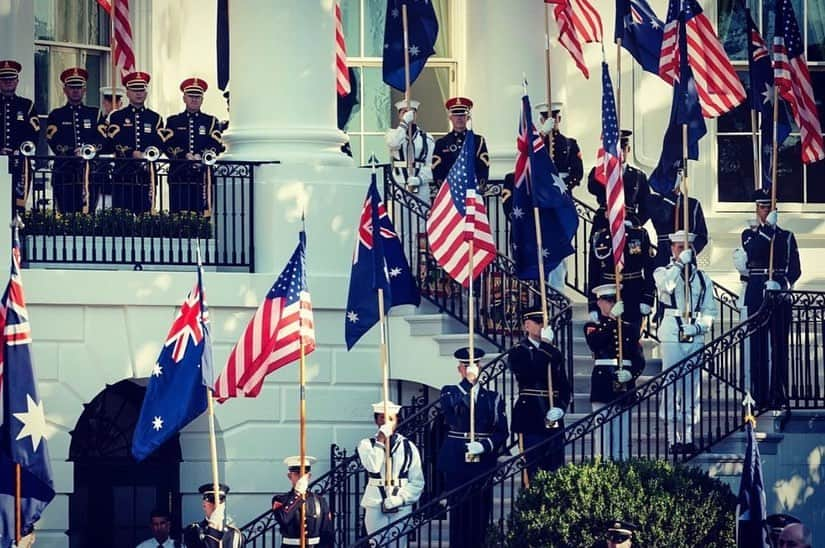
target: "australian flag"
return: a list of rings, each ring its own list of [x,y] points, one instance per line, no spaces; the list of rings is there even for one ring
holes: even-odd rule
[[[385,24],[383,65],[383,82],[400,91],[406,91],[402,10],[402,6],[406,4],[408,34],[410,85],[417,79],[424,67],[429,56],[433,55],[439,28],[432,1],[428,0],[387,0],[387,6]]]
[[[207,306],[202,284],[202,271],[199,266],[196,283],[181,307],[171,327],[152,372],[132,441],[132,453],[136,460],[142,461],[207,409],[207,387],[213,386],[214,380]]]
[[[398,237],[377,189],[376,176],[373,174],[361,214],[357,234],[357,241],[353,259],[345,321],[345,337],[348,350],[379,320],[379,311],[377,293],[378,289],[383,289],[385,312],[394,306],[405,304],[419,305],[420,295]]]
[[[760,455],[752,421],[748,420],[745,427],[747,438],[747,442],[738,497],[739,514],[738,518],[739,538],[738,546],[745,548],[770,548],[765,536],[765,522],[767,511]]]
[[[0,325],[2,329],[2,374],[3,420],[0,443],[0,547],[7,548],[14,542],[16,518],[15,505],[15,465],[19,464],[21,468],[21,503],[22,517],[21,530],[23,535],[28,534],[54,496],[53,484],[46,438],[47,428],[43,402],[38,395],[31,353],[31,333],[20,273],[19,241],[15,233],[12,255],[11,275],[0,306]]]
[[[672,105],[669,123],[664,138],[659,162],[650,177],[649,184],[659,194],[669,194],[676,186],[679,169],[683,167],[683,141],[682,126],[687,123],[688,159],[699,160],[699,141],[708,132],[703,115],[692,70],[688,64],[684,11],[680,16],[679,44],[680,61],[678,81],[674,83]]]
[[[663,22],[656,17],[655,13],[645,0],[617,0],[616,11],[615,30],[614,34],[616,40],[621,39],[621,44],[642,67],[646,71],[658,75],[660,54],[663,37]]]
[[[518,152],[514,173],[513,206],[510,213],[511,227],[511,249],[518,278],[528,280],[539,279],[538,262],[538,248],[535,225],[534,207],[538,208],[541,227],[542,251],[545,273],[555,269],[563,259],[574,252],[571,241],[578,227],[578,216],[571,198],[566,192],[566,187],[548,153],[543,140],[533,125],[529,97],[525,94],[522,99],[522,108],[520,117],[517,142]]]

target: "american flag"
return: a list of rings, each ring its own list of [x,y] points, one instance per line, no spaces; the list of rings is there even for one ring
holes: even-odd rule
[[[215,382],[215,397],[222,402],[228,398],[238,396],[238,390],[242,391],[245,397],[254,397],[259,394],[265,377],[271,372],[300,358],[301,345],[306,356],[315,349],[315,337],[311,302],[306,283],[305,258],[305,235],[302,230],[299,243],[287,265],[267,294],[230,354],[226,368]]]
[[[342,15],[340,3],[336,1],[335,8],[335,14],[336,24],[335,29],[336,51],[336,62],[337,92],[339,96],[347,96],[351,91],[351,86],[347,64],[347,57],[345,39],[343,30]]]
[[[602,122],[602,146],[600,151],[602,159],[600,167],[597,160],[596,173],[602,172],[603,177],[606,182],[606,198],[609,224],[611,233],[614,263],[620,269],[623,265],[623,253],[625,245],[625,203],[622,171],[621,152],[619,148],[619,132],[615,102],[614,93],[607,63],[602,62],[603,79]]]
[[[795,121],[800,131],[802,150],[802,159],[804,163],[812,163],[825,158],[825,150],[810,76],[807,66],[803,49],[802,39],[790,0],[778,0],[776,7],[776,34],[774,38],[774,80],[778,93],[790,106]]]
[[[475,136],[471,130],[466,132],[466,137],[458,157],[448,173],[446,181],[442,184],[433,203],[426,223],[426,227],[431,251],[438,264],[454,279],[465,287],[493,261],[497,252],[493,241],[486,210],[482,198],[476,194],[476,182],[474,165],[475,145]],[[469,242],[473,241],[473,272],[469,275]]]
[[[129,0],[98,0],[98,4],[112,17],[112,4],[115,8],[114,21],[114,49],[113,53],[116,63],[121,69],[121,75],[127,74],[135,69],[135,58],[133,50],[132,31],[129,16]]]
[[[715,118],[733,109],[745,100],[746,93],[709,19],[703,12],[696,0],[670,0],[661,48],[659,74],[666,82],[672,85],[679,77],[679,19],[684,17],[687,34],[688,63],[692,69],[704,118]]]
[[[596,9],[586,0],[545,0],[546,4],[554,5],[553,15],[559,28],[559,42],[571,55],[576,65],[587,79],[589,77],[589,71],[584,60],[582,48],[582,43],[601,42],[603,33],[601,19]]]

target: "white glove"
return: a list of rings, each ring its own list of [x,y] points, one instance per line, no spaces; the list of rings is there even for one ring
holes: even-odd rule
[[[733,253],[733,263],[735,267],[739,274],[744,276],[748,275],[747,260],[747,255],[745,251],[741,247],[735,249]]]
[[[690,264],[693,258],[693,251],[690,249],[684,249],[679,255],[678,259],[683,265]]]
[[[694,324],[683,324],[680,328],[681,333],[685,336],[695,336],[701,334],[701,326]]]
[[[556,407],[551,407],[546,414],[546,420],[549,422],[556,422],[562,419],[566,415],[563,409]]]
[[[624,222],[624,225],[627,227],[632,227],[634,226],[632,221],[628,219],[627,218]]]
[[[403,114],[402,118],[404,122],[408,124],[414,121],[415,117],[415,112],[412,110],[408,110]]]
[[[399,507],[404,504],[404,500],[401,496],[397,495],[390,495],[384,499],[383,503],[385,510],[391,510]]]
[[[652,310],[651,306],[645,303],[640,303],[639,308],[640,312],[642,316],[646,316],[651,314]]]
[[[778,211],[774,210],[767,215],[766,221],[768,225],[772,226],[776,226],[778,222]]]
[[[300,495],[305,495],[307,491],[309,482],[309,476],[310,475],[306,474],[299,478],[294,487],[294,490]]]
[[[618,382],[622,383],[626,383],[632,380],[632,374],[627,368],[623,368],[616,371],[616,375]]]
[[[420,187],[421,181],[420,177],[415,176],[412,176],[408,177],[406,182],[408,187],[412,190],[416,190]]]
[[[555,126],[555,119],[551,117],[542,123],[541,127],[540,132],[546,135],[551,133]]]
[[[34,544],[36,539],[34,531],[27,535],[22,537],[17,545],[18,548],[31,548]]]
[[[225,502],[221,502],[216,505],[214,510],[208,520],[210,526],[215,529],[222,531],[224,526],[225,506]]]
[[[598,322],[599,318],[599,313],[596,311],[592,311],[589,313],[589,317],[590,321],[594,322]]]
[[[476,441],[466,443],[466,452],[467,452],[473,455],[479,455],[484,453],[484,448],[481,442]]]
[[[777,281],[773,280],[769,280],[765,282],[765,290],[768,291],[778,291],[782,290],[780,285]]]
[[[617,301],[613,306],[611,310],[611,314],[616,317],[618,317],[622,315],[624,311],[624,305],[623,301]]]
[[[478,378],[479,372],[479,366],[476,364],[471,364],[466,367],[466,374],[467,378],[470,382],[474,382]]]
[[[550,343],[552,343],[554,339],[554,332],[551,326],[546,326],[541,329],[540,338]]]
[[[379,428],[379,432],[384,435],[386,439],[389,439],[393,433],[393,428],[391,424],[385,423]]]

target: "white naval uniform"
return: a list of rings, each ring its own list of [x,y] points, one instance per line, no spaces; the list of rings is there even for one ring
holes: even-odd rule
[[[430,185],[433,181],[432,166],[432,161],[435,144],[433,138],[416,124],[413,132],[412,139],[414,149],[413,162],[413,170],[407,175],[420,177],[420,185],[417,196],[429,204],[430,198]],[[402,122],[398,127],[388,130],[385,137],[390,151],[391,161],[393,165],[392,176],[396,183],[405,188],[407,183],[404,174],[408,172],[406,167],[407,149],[407,124]]]
[[[413,443],[400,434],[392,434],[391,470],[396,486],[387,488],[386,495],[398,495],[404,499],[404,504],[398,508],[398,512],[386,513],[382,512],[383,494],[379,483],[383,484],[386,472],[384,444],[379,442],[374,438],[362,439],[357,449],[360,460],[370,477],[361,500],[361,506],[365,508],[365,527],[368,534],[384,527],[394,521],[401,519],[412,511],[412,505],[416,503],[421,496],[425,483],[419,451]],[[406,534],[392,546],[407,547]]]
[[[693,322],[701,328],[701,333],[693,338],[693,342],[679,342],[679,326],[684,323],[683,316],[685,296],[685,286],[684,275],[681,265],[673,260],[666,266],[657,268],[653,273],[659,301],[664,306],[664,313],[657,332],[657,336],[661,342],[662,366],[664,371],[703,347],[705,343],[705,335],[710,331],[714,317],[718,314],[713,292],[713,282],[709,276],[692,265],[689,281],[690,289],[690,308]],[[691,443],[693,436],[693,425],[700,421],[700,396],[701,370],[696,369],[686,379],[685,384],[679,381],[668,386],[660,408],[660,418],[666,421],[669,442]],[[680,424],[690,411],[688,406],[692,406],[692,417],[681,429]]]

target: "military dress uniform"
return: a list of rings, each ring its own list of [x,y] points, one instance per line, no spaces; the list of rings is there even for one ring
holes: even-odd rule
[[[801,267],[797,243],[793,232],[765,222],[744,230],[741,235],[742,246],[747,256],[747,279],[744,301],[748,315],[754,314],[762,305],[766,288],[769,284],[781,290],[790,290],[801,275]],[[750,363],[752,393],[758,404],[768,403],[777,407],[787,403],[788,365],[788,341],[791,318],[791,303],[777,303],[772,311],[770,324],[750,337]],[[770,191],[759,190],[754,193],[754,201],[758,204],[771,204]],[[769,273],[771,250],[771,241],[773,241],[773,271],[769,282]]]
[[[535,341],[527,337],[520,341],[508,354],[508,366],[516,378],[518,385],[518,397],[513,407],[511,417],[511,431],[523,436],[523,451],[542,442],[553,435],[564,431],[564,420],[561,419],[550,425],[546,419],[550,406],[548,392],[548,369],[550,369],[553,387],[553,406],[566,411],[571,399],[571,391],[564,364],[563,356],[558,348],[546,341]],[[555,470],[564,464],[564,436],[557,436],[557,442],[547,447],[545,452],[537,461],[528,463],[528,474],[533,475],[537,468],[545,470]],[[541,322],[541,311],[535,321]]]
[[[40,122],[32,100],[14,94],[8,95],[0,94],[0,154],[9,155],[9,166],[13,179],[15,202],[18,209],[25,208],[32,179],[33,167],[31,162],[22,155],[20,149],[22,144],[28,142],[37,145],[40,128]],[[17,80],[22,67],[18,62],[11,60],[1,60],[0,65],[0,79],[6,79]],[[28,171],[28,180],[24,181],[24,171]],[[29,164],[29,170],[24,170],[24,164]]]
[[[684,229],[684,200],[681,193],[673,191],[666,194],[650,193],[647,199],[646,211],[657,234],[657,253],[653,263],[656,268],[668,265],[671,258],[669,234]],[[708,243],[708,231],[701,204],[696,198],[688,197],[688,231],[696,235],[693,247],[696,254],[701,253]]]
[[[627,218],[632,221],[634,225],[641,226],[651,217],[648,208],[648,197],[650,193],[650,189],[647,177],[643,171],[629,164],[625,164],[623,170],[623,182],[625,202],[625,209]],[[588,191],[596,198],[598,209],[593,222],[593,232],[609,224],[604,216],[606,208],[606,186],[596,179],[596,170],[594,166],[588,176]]]
[[[183,540],[185,548],[241,548],[244,543],[243,535],[239,529],[230,523],[227,523],[221,527],[216,527],[206,519],[192,523],[183,529]],[[215,504],[215,493],[212,483],[200,485],[199,490],[204,500]],[[219,484],[219,499],[221,503],[225,502],[226,495],[229,491],[229,487],[224,484]]]
[[[653,279],[653,256],[655,251],[651,245],[647,231],[639,226],[625,226],[626,242],[624,252],[624,267],[621,274],[622,292],[622,299],[625,305],[623,319],[635,325],[638,333],[642,322],[642,306],[648,314],[654,302],[655,286]],[[593,288],[606,284],[616,283],[612,247],[612,240],[609,227],[605,223],[604,227],[594,231],[591,237],[588,264],[588,311],[597,312],[596,297]]]
[[[410,514],[413,506],[418,501],[425,486],[425,482],[419,450],[412,441],[397,432],[390,435],[390,452],[391,482],[386,481],[386,446],[375,437],[362,439],[358,444],[357,451],[360,461],[368,474],[368,481],[360,503],[365,510],[365,530],[370,534]],[[398,538],[393,545],[402,548],[407,546],[407,537],[401,530],[386,533],[383,538]],[[401,407],[391,401],[386,404],[387,413],[396,416]],[[384,413],[384,401],[372,405],[374,414]]]
[[[283,494],[277,494],[272,497],[272,506],[275,519],[279,525],[282,538],[282,547],[293,546],[301,546],[301,530],[304,529],[306,546],[316,546],[320,548],[333,548],[333,530],[332,517],[327,503],[323,496],[309,491],[302,496],[294,488]],[[291,472],[300,472],[300,457],[289,457],[285,460]],[[310,463],[316,459],[307,456],[304,469],[306,474],[310,472]],[[306,507],[304,523],[301,522],[301,506]]]
[[[478,386],[473,391],[473,384],[463,378],[459,384],[442,386],[440,399],[443,416],[448,432],[438,456],[437,468],[443,476],[445,491],[450,491],[470,481],[495,467],[498,455],[508,436],[508,429],[503,398],[499,393]],[[475,548],[482,545],[492,512],[492,486],[469,496],[465,493],[458,493],[450,513],[450,548]],[[483,451],[476,462],[467,462],[466,457],[470,440],[470,403],[471,391],[475,396],[475,428],[476,442],[481,444]],[[463,347],[454,354],[461,364],[469,364],[469,349]],[[475,349],[474,357],[477,361],[485,354],[481,349]]]
[[[546,103],[539,103],[534,106],[540,117],[541,126],[539,130],[545,145],[552,154],[553,161],[566,186],[568,193],[572,193],[572,189],[580,184],[584,171],[580,149],[576,139],[565,136],[559,130],[554,120],[560,120],[560,114],[563,107],[563,102],[553,101],[551,106]],[[546,124],[552,113],[554,122],[551,127]]]
[[[57,209],[63,213],[88,212],[94,187],[91,165],[77,156],[77,151],[85,145],[93,146],[96,154],[102,150],[106,139],[106,125],[99,109],[81,104],[67,104],[49,113],[47,120],[46,139],[53,153],[62,158],[55,161],[51,182]],[[85,88],[89,73],[84,68],[76,67],[65,70],[59,77],[65,87]]]
[[[408,123],[402,120],[398,127],[388,130],[386,140],[390,152],[392,167],[392,177],[396,184],[407,189],[429,203],[433,179],[432,167],[435,144],[433,139],[426,131],[413,121]],[[406,99],[396,103],[396,108],[400,111],[406,109],[417,113],[420,102],[411,99],[408,109]],[[412,153],[411,169],[408,169],[407,156]],[[412,147],[410,147],[408,137],[408,128],[412,137]]]
[[[432,168],[435,190],[446,180],[448,173],[458,156],[464,143],[467,131],[458,131],[454,130],[435,141]],[[486,142],[482,135],[475,133],[475,173],[479,188],[483,189],[489,179],[489,157]],[[462,97],[455,97],[446,101],[445,106],[450,114],[463,114],[468,115],[474,103],[469,99]]]
[[[132,158],[133,152],[145,152],[148,147],[155,147],[161,152],[164,144],[163,135],[160,131],[163,127],[163,119],[158,113],[141,105],[130,104],[122,109],[112,112],[109,119],[108,138],[117,158]],[[130,210],[137,215],[151,210],[154,201],[156,182],[153,178],[149,163],[136,161],[119,165],[113,174],[112,207]],[[133,72],[124,77],[123,82],[127,89],[136,90],[145,90],[151,76],[144,72]]]
[[[221,123],[216,117],[199,111],[193,112],[186,111],[169,117],[166,122],[166,128],[161,131],[165,139],[164,150],[169,158],[175,160],[185,160],[188,153],[201,156],[208,151],[216,155],[225,150],[221,138]],[[171,163],[169,175],[169,212],[192,211],[207,214],[211,213],[212,200],[211,175],[214,169],[197,160],[184,163]],[[202,96],[208,88],[208,84],[200,78],[188,78],[181,83],[180,88],[184,94],[197,97]],[[205,176],[208,169],[211,177]]]
[[[672,367],[703,347],[705,343],[705,336],[710,330],[717,313],[717,307],[713,292],[713,282],[707,274],[697,268],[694,260],[685,265],[676,257],[666,266],[657,268],[654,273],[658,297],[663,309],[663,315],[656,333],[661,343],[662,363],[663,370]],[[700,396],[701,370],[697,369],[689,374],[685,382],[674,383],[665,388],[665,396],[661,401],[660,418],[666,421],[667,439],[675,445],[674,452],[682,451],[682,444],[690,452],[693,441],[693,425],[700,421]],[[685,241],[685,232],[681,230],[669,235],[669,243]],[[685,268],[688,269],[689,294],[686,306]],[[696,240],[691,232],[687,237],[690,245]],[[689,333],[685,333],[685,324],[694,326]],[[689,320],[684,317],[685,307],[691,314]]]

